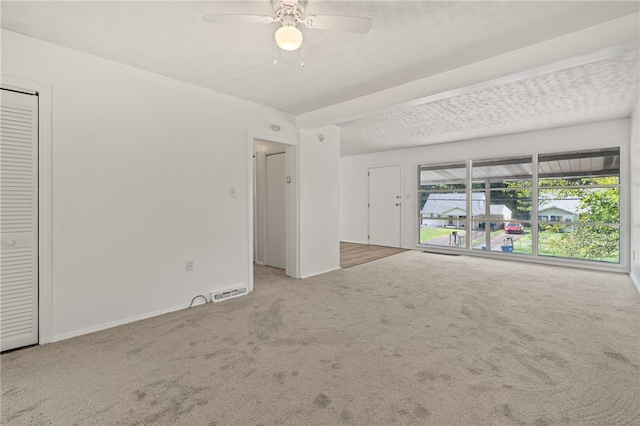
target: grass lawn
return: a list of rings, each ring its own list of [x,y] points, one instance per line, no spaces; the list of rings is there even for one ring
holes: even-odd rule
[[[544,242],[553,240],[557,241],[568,235],[563,233],[541,232],[539,234],[539,241],[543,242],[543,244],[539,244],[538,254],[544,256],[549,256],[566,258],[570,256],[563,255],[560,251],[554,249],[548,244],[544,244]],[[532,237],[530,233],[521,237],[518,241],[514,243],[514,253],[531,254],[532,252]],[[617,252],[612,256],[599,259],[586,259],[589,260],[595,260],[615,263],[619,263],[619,253]]]
[[[563,254],[560,251],[553,248],[549,241],[559,241],[568,235],[563,233],[543,232],[539,232],[539,240],[543,243],[539,245],[538,254],[542,256],[548,256],[566,258],[570,257]],[[460,236],[467,236],[466,229],[452,228],[429,228],[420,228],[420,243],[424,244],[441,237],[449,237],[453,231],[458,232]],[[517,241],[514,241],[514,246],[513,253],[528,254],[532,254],[532,235],[529,233],[521,236]],[[619,252],[615,252],[609,257],[598,259],[586,259],[593,260],[615,263],[619,263]],[[486,237],[482,236],[472,241],[471,246],[473,247],[484,242]],[[500,229],[495,231],[491,232],[491,239],[505,232]],[[472,239],[475,233],[471,232]],[[581,257],[575,257],[577,260]]]
[[[454,231],[465,231],[464,229],[448,228],[420,228],[420,242],[423,243],[433,239],[445,236],[449,236]]]
[[[420,228],[420,243],[426,243],[434,239],[444,237],[449,237],[453,231],[460,233],[458,234],[466,237],[466,229],[462,228]],[[472,241],[471,246],[476,245],[484,241],[485,239],[484,235]],[[499,234],[503,233],[503,230],[497,230],[490,233],[492,238]],[[476,231],[472,231],[472,237],[476,235]]]

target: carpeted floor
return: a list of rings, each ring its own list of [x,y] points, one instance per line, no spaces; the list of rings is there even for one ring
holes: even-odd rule
[[[1,424],[105,425],[154,424],[211,425],[292,424],[298,425],[371,424],[494,425],[597,425],[640,424],[640,298],[627,275],[464,257],[440,256],[412,251],[304,280],[287,279],[279,270],[256,266],[255,291],[247,296],[217,304],[209,304],[56,343],[1,355]]]

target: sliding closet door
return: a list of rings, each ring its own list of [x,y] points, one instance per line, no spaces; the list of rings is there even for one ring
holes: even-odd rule
[[[38,342],[38,179],[38,159],[37,96],[1,89],[0,94],[0,272],[0,347],[2,351],[32,344]]]

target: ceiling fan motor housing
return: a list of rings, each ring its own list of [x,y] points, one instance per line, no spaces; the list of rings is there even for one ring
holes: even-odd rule
[[[304,0],[271,0],[273,10],[277,13],[279,11],[283,9],[289,9],[287,10],[297,9],[300,13],[304,12],[306,1]]]

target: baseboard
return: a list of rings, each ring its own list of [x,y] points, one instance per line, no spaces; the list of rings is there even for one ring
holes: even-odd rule
[[[635,286],[637,291],[640,293],[640,279],[633,274],[634,273],[629,273],[629,275],[633,282]]]
[[[342,269],[338,266],[337,268],[329,269],[322,271],[315,272],[310,274],[301,275],[302,280],[303,279],[319,275],[331,272]]]
[[[190,304],[185,304],[143,314],[95,326],[86,328],[79,330],[61,334],[59,335],[54,335],[50,342],[55,342],[91,333],[122,325],[153,317],[164,314],[188,308]],[[194,307],[198,304],[204,304],[204,302],[200,303],[194,303]]]
[[[359,244],[369,245],[368,241],[360,241],[346,240],[342,240],[341,238],[340,242],[348,243]]]

